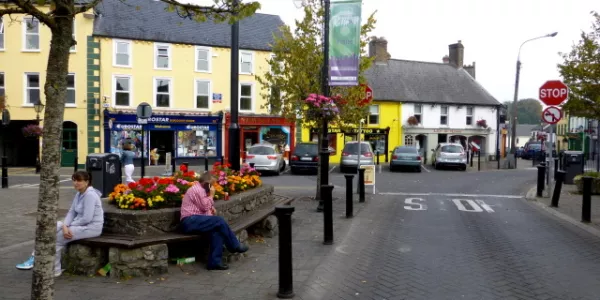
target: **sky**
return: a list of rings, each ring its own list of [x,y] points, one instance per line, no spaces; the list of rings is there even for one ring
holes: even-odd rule
[[[590,11],[600,9],[599,0],[505,0],[501,1],[479,0],[363,0],[363,20],[376,11],[377,25],[372,35],[386,38],[388,42],[388,50],[392,58],[399,59],[434,62],[441,62],[444,55],[448,55],[448,45],[461,40],[465,48],[465,64],[476,62],[476,80],[500,102],[513,100],[517,56],[520,44],[529,39],[558,31],[557,37],[537,40],[524,45],[521,52],[521,75],[519,89],[519,99],[532,98],[538,99],[539,88],[545,81],[561,79],[556,65],[564,61],[558,52],[569,52],[574,44],[578,43],[582,29],[589,33],[593,20]],[[260,13],[279,15],[285,23],[293,27],[294,20],[303,18],[303,10],[296,7],[293,0],[259,0],[262,7]],[[192,0],[197,3],[206,0]]]

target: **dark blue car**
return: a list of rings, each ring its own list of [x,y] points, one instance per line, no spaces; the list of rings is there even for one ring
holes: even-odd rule
[[[524,159],[529,159],[536,158],[540,156],[542,152],[542,142],[528,142],[525,146],[521,156]]]

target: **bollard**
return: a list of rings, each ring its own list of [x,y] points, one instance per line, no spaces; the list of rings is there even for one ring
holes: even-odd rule
[[[380,165],[380,159],[379,152],[377,152],[376,164],[379,165]]]
[[[474,154],[472,150],[471,153],[470,167],[473,167],[473,160]]]
[[[555,181],[555,186],[551,202],[551,207],[558,207],[558,203],[559,201],[563,183],[565,178],[566,172],[561,170],[556,172]]]
[[[558,158],[554,158],[554,180],[556,181],[559,168],[559,160]]]
[[[225,162],[224,160],[224,156],[222,156],[221,155],[220,160],[222,166]]]
[[[335,186],[329,185],[321,185],[321,198],[323,201],[323,209],[324,231],[324,240],[323,245],[329,245],[333,244],[333,223],[332,200],[332,191]]]
[[[1,160],[2,164],[1,179],[1,187],[4,188],[8,188],[8,181],[7,162],[7,158],[6,156],[2,156]]]
[[[353,216],[353,198],[352,187],[353,179],[354,175],[350,175],[346,174],[348,175],[344,175],[346,179],[346,217],[348,218],[352,218]]]
[[[469,161],[471,154],[470,156],[470,151],[466,151],[467,159],[467,163],[469,163]]]
[[[591,193],[593,177],[585,176],[582,178],[583,182],[583,190],[582,213],[582,222],[589,223],[591,222]]]
[[[75,155],[74,160],[74,173],[78,171],[78,159],[77,155]]]
[[[481,169],[481,150],[479,150],[478,153],[478,171],[482,170]]]
[[[538,170],[537,185],[537,197],[542,197],[542,193],[544,188],[545,178],[545,171],[546,167],[543,165],[541,164],[537,166]]]
[[[208,158],[206,155],[204,158],[205,171],[208,172],[209,168]]]
[[[293,286],[293,274],[292,251],[292,235],[291,216],[295,209],[292,205],[275,206],[275,214],[278,220],[279,234],[279,289],[277,295],[278,298],[290,299],[294,297]]]
[[[358,183],[359,193],[359,202],[361,203],[365,202],[365,190],[364,177],[365,169],[359,169],[359,179]]]
[[[176,171],[176,161],[174,156],[171,156],[171,167],[172,175],[174,175]]]
[[[515,149],[514,157],[515,161],[514,159],[515,163],[515,169],[517,169],[517,164],[518,158],[516,150]]]

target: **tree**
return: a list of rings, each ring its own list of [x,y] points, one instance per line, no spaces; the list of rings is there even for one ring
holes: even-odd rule
[[[517,102],[517,124],[539,124],[541,121],[542,108],[542,104],[536,99],[529,98],[527,99],[522,99]],[[512,120],[513,105],[513,101],[507,101],[503,103],[508,107],[508,120]]]
[[[72,26],[75,15],[91,10],[103,0],[84,1],[66,0],[38,0],[34,4],[29,0],[9,0],[0,6],[0,17],[7,15],[28,15],[35,18],[51,30],[51,40],[44,89],[46,101],[46,106],[44,118],[42,159],[43,163],[40,176],[40,184],[38,200],[35,246],[36,261],[33,271],[31,298],[37,300],[52,299],[54,278],[53,267],[55,251],[56,222],[59,192],[59,170],[60,164],[62,127],[64,116],[69,58],[69,48],[77,43],[72,37]],[[201,22],[211,19],[217,22],[229,21],[231,23],[239,19],[252,15],[261,5],[256,1],[238,5],[236,0],[214,0],[213,6],[201,6],[179,2],[175,0],[160,0],[168,5],[169,10],[177,10],[180,15]]]
[[[263,87],[262,95],[267,99],[265,106],[273,108],[276,112],[294,122],[301,118],[303,127],[318,128],[321,133],[321,116],[315,116],[312,110],[308,109],[306,100],[311,94],[324,95],[321,85],[323,59],[323,45],[324,11],[319,0],[307,0],[304,6],[304,18],[295,22],[296,28],[293,33],[289,26],[283,26],[281,34],[275,36],[272,51],[275,55],[268,61],[271,71],[257,76],[257,80]],[[340,111],[330,124],[342,128],[353,126],[368,115],[368,103],[362,102],[366,89],[361,85],[353,87],[331,87],[331,94]],[[367,56],[364,50],[368,43],[368,35],[375,28],[374,12],[362,26],[360,39],[361,53],[359,68],[359,83],[367,83],[363,74],[371,65],[372,59]],[[320,199],[320,180],[317,181],[316,197]],[[319,150],[322,143],[322,134],[319,135]],[[321,161],[319,161],[319,179]]]
[[[600,119],[600,13],[592,11],[591,13],[595,20],[592,26],[592,30],[587,33],[582,31],[580,43],[573,45],[570,53],[559,53],[565,61],[557,66],[565,84],[570,88],[569,99],[562,107],[570,115],[595,119]]]

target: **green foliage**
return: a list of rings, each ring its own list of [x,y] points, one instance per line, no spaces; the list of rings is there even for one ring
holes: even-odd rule
[[[517,124],[539,124],[541,121],[542,108],[542,104],[538,100],[529,98],[530,99],[522,99],[517,102]],[[503,103],[508,109],[507,113],[508,117],[508,120],[511,120],[513,113],[513,101],[507,101]]]
[[[259,1],[245,2],[238,0],[236,5],[235,0],[213,0],[214,4],[210,6],[199,6],[194,4],[190,4],[184,1],[178,0],[159,0],[165,3],[170,4],[165,9],[170,12],[174,12],[176,10],[183,16],[188,16],[198,22],[204,22],[208,20],[211,20],[215,22],[223,22],[227,21],[231,24],[241,19],[251,16],[261,7]]]
[[[569,87],[570,91],[567,103],[563,105],[563,109],[570,115],[595,119],[600,119],[600,14],[596,12],[590,12],[595,19],[590,32],[581,32],[581,39],[578,44],[574,45],[569,53],[559,53],[565,61],[557,66],[564,81]]]
[[[324,95],[321,85],[322,69],[323,62],[322,33],[324,12],[319,0],[307,0],[304,9],[305,17],[301,20],[296,20],[296,28],[293,33],[288,25],[283,26],[280,33],[275,35],[272,51],[275,55],[268,61],[270,68],[270,72],[256,76],[257,80],[263,87],[262,94],[267,100],[263,107],[271,107],[275,112],[293,121],[298,117],[308,124],[318,121],[305,113],[304,107],[307,96],[312,93]],[[340,114],[336,126],[341,127],[357,124],[361,118],[366,118],[368,107],[359,104],[365,92],[364,87],[358,86],[355,87],[331,87],[330,95],[334,96],[339,95],[347,103],[340,107]],[[361,27],[361,54],[359,76],[359,82],[367,84],[363,73],[371,66],[372,59],[367,56],[365,49],[368,43],[368,35],[374,28],[376,22],[373,13]]]

